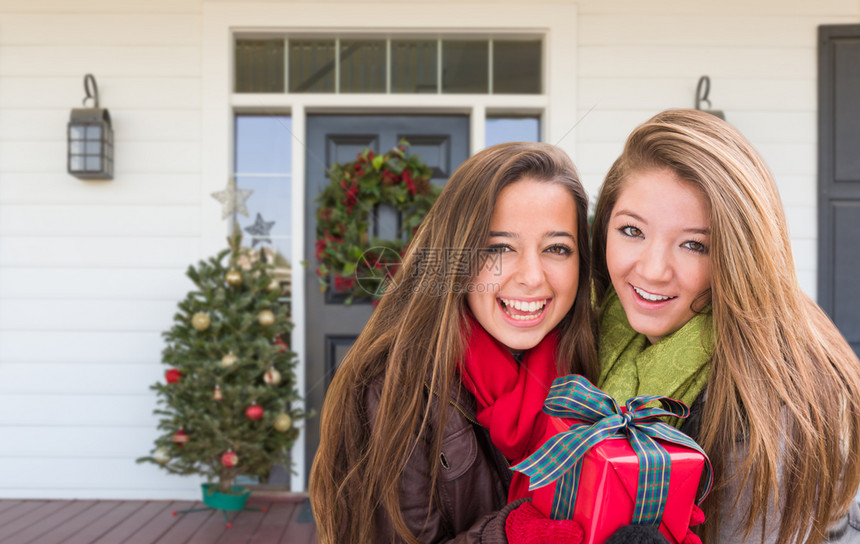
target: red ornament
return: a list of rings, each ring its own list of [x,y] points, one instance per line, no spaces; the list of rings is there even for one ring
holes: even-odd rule
[[[279,335],[275,337],[273,344],[279,348],[279,353],[283,353],[287,351],[287,349],[288,349],[286,344],[283,340],[280,335]]]
[[[223,466],[228,467],[235,467],[238,463],[238,456],[231,450],[226,451],[221,457],[221,461]]]
[[[264,411],[262,407],[254,403],[246,409],[246,415],[250,420],[255,421],[260,420],[263,416]]]
[[[165,372],[165,377],[168,384],[172,384],[177,382],[184,376],[178,369],[171,368]]]
[[[172,439],[179,447],[183,447],[184,443],[188,442],[190,438],[184,430],[180,429],[175,433],[173,434]]]

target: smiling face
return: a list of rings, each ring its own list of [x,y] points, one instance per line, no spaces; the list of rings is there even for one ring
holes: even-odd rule
[[[513,350],[525,350],[536,346],[562,319],[572,307],[577,293],[579,273],[579,257],[577,253],[577,224],[575,200],[571,193],[560,184],[525,178],[505,187],[498,196],[491,220],[487,246],[491,250],[478,273],[467,296],[467,304],[478,321],[492,336]]]
[[[703,194],[689,183],[679,180],[670,170],[647,170],[633,172],[624,185],[609,218],[606,246],[606,261],[611,280],[633,329],[647,336],[652,344],[683,327],[695,314],[692,308],[694,300],[711,286],[709,251],[710,245],[710,226],[707,203]]]

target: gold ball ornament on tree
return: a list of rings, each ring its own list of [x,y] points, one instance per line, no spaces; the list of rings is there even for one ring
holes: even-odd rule
[[[280,432],[285,432],[289,430],[292,426],[292,419],[287,413],[282,413],[277,415],[274,421],[274,428]]]
[[[170,461],[171,457],[167,449],[163,447],[159,447],[154,451],[153,457],[158,463],[163,465]]]
[[[193,315],[192,320],[192,324],[193,328],[199,331],[204,331],[210,327],[211,321],[210,317],[207,313],[203,312],[198,312]]]
[[[277,279],[272,278],[268,284],[266,288],[268,292],[276,292],[280,290],[280,284]]]
[[[238,361],[238,357],[231,352],[223,356],[221,360],[221,367],[228,368],[234,365]]]
[[[243,280],[241,273],[238,270],[232,269],[227,272],[225,276],[225,280],[229,285],[234,286],[238,286],[242,284]]]
[[[270,367],[264,374],[263,379],[266,384],[272,386],[278,385],[281,381],[282,377],[280,373],[274,367]]]
[[[262,310],[258,315],[258,321],[261,326],[266,327],[272,326],[275,322],[275,316],[273,312],[269,310]]]

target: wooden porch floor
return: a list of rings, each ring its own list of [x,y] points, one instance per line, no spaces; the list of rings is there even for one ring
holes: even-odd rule
[[[0,541],[4,544],[150,544],[249,544],[317,544],[317,536],[308,501],[305,496],[298,495],[287,498],[249,498],[247,508],[264,508],[266,512],[248,510],[228,513],[232,526],[228,528],[222,512],[211,510],[173,515],[176,510],[204,507],[201,502],[185,501],[12,500],[0,500]]]

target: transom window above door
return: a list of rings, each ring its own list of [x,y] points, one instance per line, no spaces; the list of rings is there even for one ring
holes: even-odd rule
[[[536,38],[436,38],[312,37],[297,35],[275,38],[235,38],[235,75],[234,88],[236,93],[322,93],[489,94],[542,94],[543,41]]]

